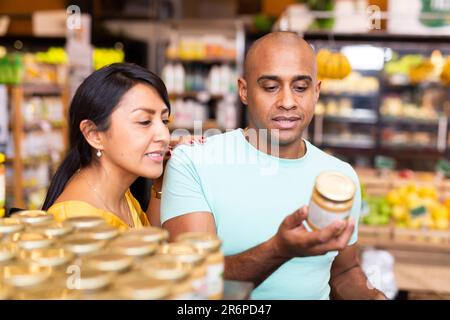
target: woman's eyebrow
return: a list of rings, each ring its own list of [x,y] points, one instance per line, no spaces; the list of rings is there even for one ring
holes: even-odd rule
[[[145,107],[139,107],[134,109],[133,108],[132,113],[138,111],[144,111],[153,115],[157,112],[153,109]],[[168,108],[164,108],[164,110],[162,110],[161,114],[164,114],[169,112]]]

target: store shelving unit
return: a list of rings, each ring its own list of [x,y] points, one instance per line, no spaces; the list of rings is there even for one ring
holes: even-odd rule
[[[354,159],[365,158],[368,165],[373,167],[376,155],[382,155],[394,158],[400,168],[406,168],[432,170],[439,159],[444,158],[450,159],[450,144],[447,140],[449,132],[448,120],[444,114],[439,118],[431,120],[419,118],[393,117],[383,116],[380,110],[383,98],[389,95],[406,96],[413,100],[417,98],[423,91],[429,88],[441,87],[447,90],[450,100],[450,87],[445,87],[439,83],[403,84],[391,84],[385,79],[383,71],[371,71],[370,75],[379,79],[379,93],[360,94],[352,92],[332,93],[321,93],[322,101],[345,98],[353,101],[358,111],[363,109],[366,113],[363,117],[355,114],[341,116],[324,114],[315,117],[310,126],[309,131],[310,136],[315,144],[355,164]],[[317,48],[329,48],[336,49],[350,45],[369,45],[385,49],[389,48],[400,53],[424,53],[428,56],[434,48],[441,50],[445,56],[450,54],[450,36],[423,36],[395,35],[384,33],[352,34],[331,34],[324,32],[308,32],[304,34],[304,38]],[[326,134],[325,129],[331,126],[346,125],[351,132],[356,128],[367,132],[373,139],[373,145],[357,143],[355,139],[340,139],[339,143],[332,141],[328,141],[324,138]],[[398,130],[398,132],[426,132],[435,134],[436,138],[431,144],[407,143],[398,144],[386,142],[382,132],[386,129]],[[427,169],[421,166],[427,162]],[[363,74],[368,71],[356,70]],[[371,109],[372,115],[366,112]]]
[[[23,107],[25,101],[31,97],[39,96],[40,97],[60,97],[63,109],[62,113],[66,118],[69,98],[68,89],[56,85],[44,84],[25,84],[21,85],[9,86],[8,90],[10,99],[10,118],[11,116],[10,126],[14,149],[14,158],[8,159],[7,164],[12,166],[13,170],[12,192],[13,200],[12,207],[24,208],[28,207],[26,199],[26,192],[34,189],[26,186],[24,179],[24,173],[27,166],[31,166],[43,162],[48,164],[50,172],[56,164],[52,163],[50,156],[46,155],[35,157],[24,158],[23,142],[25,138],[25,134],[34,131],[38,131],[42,130],[38,125],[29,126],[24,122]],[[58,124],[46,123],[50,128],[60,130],[64,146],[63,154],[67,150],[68,144],[68,125],[66,119]]]
[[[243,67],[245,39],[245,32],[241,20],[227,19],[222,20],[217,20],[198,21],[194,20],[169,20],[160,22],[160,30],[166,30],[160,32],[155,40],[156,62],[155,70],[162,74],[163,66],[167,64],[181,64],[188,75],[188,70],[200,70],[201,73],[206,74],[215,66],[228,66],[236,71],[238,75],[242,73]],[[171,39],[175,37],[179,39],[209,35],[215,36],[219,35],[233,40],[236,53],[235,58],[221,57],[217,57],[197,59],[176,57],[167,57],[166,51]],[[223,129],[217,119],[217,106],[230,95],[234,97],[237,106],[239,103],[237,92],[221,93],[212,93],[206,88],[201,90],[195,89],[190,89],[182,93],[169,92],[169,96],[172,102],[178,99],[184,101],[191,100],[206,105],[207,119],[203,121],[203,130],[214,129],[224,130]],[[173,124],[168,127],[172,130],[177,129],[186,129],[193,133],[193,126],[181,126]],[[237,122],[239,127],[244,117],[242,110],[238,110],[238,117]],[[204,29],[207,24],[208,32]]]

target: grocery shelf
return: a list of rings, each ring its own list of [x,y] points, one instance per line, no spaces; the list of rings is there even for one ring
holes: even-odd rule
[[[346,123],[352,123],[371,124],[375,124],[378,122],[377,121],[376,117],[361,117],[349,115],[350,116],[342,116],[326,115],[322,118],[327,121],[341,122]]]
[[[218,124],[216,120],[205,120],[207,121],[203,121],[203,123],[202,130],[215,129],[221,129]],[[193,127],[188,127],[174,126],[173,124],[169,124],[169,130],[171,131],[179,129],[183,129],[191,131],[195,130],[194,129]]]
[[[438,126],[439,124],[439,119],[424,119],[408,117],[400,117],[382,116],[380,119],[381,123],[386,124],[404,124],[409,125],[407,124],[414,125],[427,125]]]
[[[350,141],[341,141],[338,143],[324,140],[322,144],[321,145],[322,148],[337,148],[344,149],[357,150],[366,149],[370,150],[374,148],[376,144],[372,143],[365,143]]]
[[[58,96],[63,94],[64,90],[64,88],[60,86],[53,84],[48,84],[44,83],[40,84],[37,83],[33,84],[29,84],[25,83],[21,85],[23,89],[23,94],[26,96]]]
[[[378,98],[378,92],[372,93],[361,93],[353,92],[355,93],[349,92],[343,92],[339,93],[333,92],[321,92],[320,95],[320,97],[326,97],[324,98],[331,97],[346,98],[344,97],[353,98],[368,98],[373,99]]]
[[[178,58],[172,59],[168,58],[166,62],[173,63],[194,64],[210,65],[215,64],[236,64],[236,60],[235,59],[223,58],[212,58],[192,59],[184,59]]]
[[[210,94],[207,92],[187,92],[183,93],[170,93],[169,96],[170,99],[188,99],[186,98],[195,99],[201,99],[200,96],[202,95],[208,98],[205,100],[220,100],[224,98],[224,95],[220,94]]]

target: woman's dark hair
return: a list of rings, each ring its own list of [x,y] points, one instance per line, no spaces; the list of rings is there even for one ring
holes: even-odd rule
[[[53,177],[42,208],[44,210],[48,210],[63,191],[67,183],[77,170],[91,163],[92,159],[92,148],[85,139],[80,129],[80,123],[84,120],[90,120],[96,125],[98,130],[103,131],[108,130],[110,117],[123,96],[136,84],[143,84],[148,85],[155,89],[170,111],[170,104],[168,94],[165,86],[162,80],[155,74],[135,64],[123,63],[115,63],[100,69],[94,72],[84,80],[77,90],[72,100],[69,111],[70,141],[70,150]]]

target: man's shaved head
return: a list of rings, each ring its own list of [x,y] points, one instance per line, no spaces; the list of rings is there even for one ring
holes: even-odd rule
[[[248,128],[267,129],[276,135],[279,146],[300,145],[302,132],[306,129],[314,114],[314,108],[320,94],[320,82],[317,78],[316,58],[313,49],[306,41],[296,34],[291,32],[276,32],[265,35],[255,42],[250,48],[246,56],[243,77],[239,78],[238,82],[240,99],[244,105],[248,106]]]
[[[289,49],[299,53],[298,58],[311,61],[313,74],[314,78],[316,75],[316,69],[315,54],[311,46],[301,37],[295,33],[283,31],[276,32],[270,33],[260,38],[253,43],[246,54],[244,65],[244,78],[247,79],[255,65],[255,63],[264,63],[264,58],[269,55],[277,51]]]

